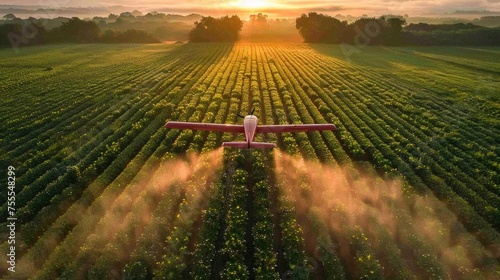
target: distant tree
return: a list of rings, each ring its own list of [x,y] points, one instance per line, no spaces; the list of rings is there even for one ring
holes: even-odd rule
[[[361,44],[379,45],[381,41],[380,35],[382,32],[382,28],[384,24],[384,19],[378,21],[376,18],[372,18],[364,17],[366,18],[361,18],[348,25],[349,32],[348,30],[347,41],[348,43]]]
[[[60,27],[52,29],[48,35],[48,42],[62,42],[85,43],[91,43],[98,42],[100,33],[100,29],[96,23],[92,21],[85,21],[80,19],[76,17],[73,17],[67,22],[62,23]]]
[[[3,16],[3,18],[7,20],[12,20],[17,18],[14,14],[10,13]]]
[[[117,32],[109,29],[110,30],[106,30],[101,34],[100,41],[104,43],[114,43],[118,41],[117,36]]]
[[[374,18],[362,17],[348,25],[346,21],[341,21],[326,15],[311,12],[307,15],[304,14],[300,17],[296,19],[296,27],[306,43],[342,43],[360,45],[395,45],[402,44],[403,39],[402,32],[402,27],[407,22],[401,17],[393,17],[386,19],[384,16],[378,19]]]
[[[123,32],[120,32],[112,30],[107,30],[101,35],[100,41],[104,43],[159,43],[159,40],[149,33],[143,30],[129,29]]]
[[[243,26],[243,23],[238,16],[234,15],[231,17],[227,16],[219,18],[207,17],[202,17],[201,22],[195,22],[195,27],[190,31],[188,36],[190,42],[233,42],[238,40],[239,34]]]
[[[154,12],[150,12],[143,16],[144,19],[151,20],[161,21],[165,19],[166,15],[164,13],[160,13],[156,11],[152,11]]]
[[[409,25],[403,34],[405,43],[409,45],[448,45],[471,46],[500,46],[500,28],[492,28],[477,26],[472,27],[467,24],[463,25],[454,24],[450,25],[443,24],[437,25],[420,24],[416,25]]]
[[[310,43],[324,42],[325,43],[340,43],[343,39],[344,34],[347,26],[347,22],[342,22],[339,20],[330,16],[313,12],[311,12],[307,15],[302,13],[301,17],[296,19],[296,27],[299,31],[300,35],[303,37],[305,42]]]
[[[471,23],[463,24],[465,23],[447,24],[435,24],[419,23],[417,24],[409,24],[409,25],[405,27],[405,31],[414,31],[418,32],[421,31],[425,32],[438,31],[455,31],[467,29],[479,29],[483,27],[476,25],[475,25]]]
[[[160,19],[160,20],[165,18],[166,15],[164,13],[160,13],[156,11],[151,12],[147,13],[144,17],[148,19]]]
[[[250,15],[250,21],[252,25],[265,25],[267,24],[267,20],[268,16],[266,15],[261,14],[263,13],[259,13],[256,15],[254,14]]]
[[[107,24],[107,22],[103,19],[98,22],[98,26],[101,28],[105,27]]]
[[[122,12],[119,16],[119,18],[135,18],[135,17],[132,13],[128,12]]]
[[[35,21],[27,21],[27,20],[23,23],[15,22],[11,23],[11,22],[4,24],[0,24],[0,46],[7,46],[16,47],[29,46],[43,44],[45,40],[46,31],[44,26],[39,23]]]
[[[407,23],[405,20],[398,17],[393,17],[386,19],[384,16],[378,19],[374,18],[361,18],[352,23],[348,27],[349,31],[346,37],[348,43],[374,45],[398,45],[402,43],[402,26]]]
[[[122,24],[126,22],[123,18],[120,17],[116,19],[115,24]]]
[[[113,20],[115,20],[119,17],[115,14],[112,13],[108,15],[108,19]]]
[[[406,20],[398,18],[389,18],[385,20],[385,23],[383,27],[383,34],[384,44],[389,45],[397,45],[401,44],[403,39],[402,32],[403,26],[406,25]]]
[[[132,15],[136,17],[144,15],[143,14],[141,11],[135,10],[131,12]]]
[[[386,21],[391,29],[391,31],[398,32],[398,33],[402,31],[403,26],[406,25],[406,20],[398,18],[388,18]]]

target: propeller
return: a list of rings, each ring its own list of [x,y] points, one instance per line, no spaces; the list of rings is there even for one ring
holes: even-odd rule
[[[255,107],[253,107],[253,108],[249,114],[249,115],[253,115],[255,111]],[[239,114],[236,114],[237,116],[241,118],[245,118],[245,117]]]

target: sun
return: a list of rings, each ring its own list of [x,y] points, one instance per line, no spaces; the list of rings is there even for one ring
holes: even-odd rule
[[[253,9],[262,8],[268,6],[269,3],[265,0],[240,0],[236,2],[236,6],[243,7],[241,8]]]

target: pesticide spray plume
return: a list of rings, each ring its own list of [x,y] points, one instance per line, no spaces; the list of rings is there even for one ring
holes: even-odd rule
[[[128,184],[119,184],[121,176],[129,176],[127,169],[100,193],[91,184],[83,195],[87,197],[92,196],[97,197],[90,206],[86,202],[78,201],[73,204],[63,218],[65,222],[76,226],[62,240],[58,230],[47,230],[28,253],[19,259],[18,266],[20,270],[15,272],[21,278],[29,278],[44,265],[50,265],[35,252],[51,253],[63,242],[77,238],[81,242],[79,250],[86,250],[87,253],[80,251],[73,260],[68,260],[68,265],[78,259],[86,261],[80,263],[94,263],[95,259],[86,259],[96,250],[105,250],[116,260],[128,260],[133,250],[131,245],[139,239],[142,231],[151,223],[155,209],[165,193],[174,186],[179,190],[192,197],[205,193],[205,182],[212,180],[222,166],[222,148],[213,151],[200,154],[194,153],[189,154],[184,157],[173,157],[162,159],[159,164],[144,165]],[[193,179],[200,184],[194,184],[196,188],[190,188],[185,183]],[[118,234],[122,234],[121,240],[117,239]],[[154,218],[165,219],[166,217],[159,216]],[[126,240],[133,243],[122,243]],[[159,242],[164,241],[164,235]],[[98,179],[95,184],[100,184]]]
[[[149,185],[153,188],[153,191],[161,193],[169,186],[176,183],[186,182],[190,176],[198,172],[203,171],[208,174],[211,174],[221,167],[222,163],[222,154],[223,148],[221,147],[217,149],[209,152],[200,154],[196,153],[190,153],[183,157],[170,159],[162,162],[157,172]]]
[[[432,193],[422,196],[403,192],[403,182],[399,180],[384,180],[374,172],[361,172],[351,167],[336,167],[292,156],[275,149],[275,163],[277,180],[287,198],[295,204],[297,217],[308,217],[312,212],[325,224],[337,245],[339,256],[343,259],[349,270],[355,269],[354,261],[357,257],[351,246],[353,234],[358,228],[365,235],[375,254],[382,259],[382,267],[388,264],[384,263],[384,243],[388,239],[396,245],[414,275],[424,278],[428,276],[425,265],[415,265],[419,254],[430,254],[436,257],[436,264],[445,276],[453,278],[457,276],[464,277],[465,273],[478,273],[479,267],[485,279],[494,279],[498,274],[495,257],[487,250],[470,234],[450,211]],[[392,272],[384,271],[386,275]]]
[[[200,154],[196,153],[190,153],[183,157],[170,158],[162,161],[157,168],[149,168],[144,174],[157,170],[151,174],[128,185],[117,197],[113,194],[105,194],[100,201],[100,207],[105,212],[95,213],[101,217],[94,231],[100,241],[92,241],[92,234],[88,240],[89,245],[98,248],[104,242],[115,243],[116,235],[125,232],[133,238],[135,243],[144,229],[152,220],[156,206],[170,188],[175,186],[185,199],[193,199],[205,193],[205,188],[209,182],[213,181],[222,165],[222,148],[213,151]],[[113,253],[117,259],[126,260],[133,252],[127,247],[112,245]],[[168,219],[168,217],[161,217],[161,219]]]
[[[222,148],[201,154],[191,153],[183,157],[172,157],[163,159],[157,167],[144,167],[132,181],[127,185],[117,188],[109,186],[84,214],[85,218],[80,226],[84,230],[92,229],[81,246],[89,250],[102,250],[107,251],[107,256],[114,256],[114,261],[126,262],[132,254],[136,244],[145,228],[155,219],[170,219],[166,216],[159,217],[154,215],[157,206],[171,188],[175,187],[176,196],[186,200],[195,201],[203,200],[207,186],[216,176],[217,172],[222,166]],[[88,258],[86,253],[76,255],[76,259],[81,258]],[[164,242],[164,236],[155,242]],[[99,260],[85,260],[84,263],[93,262]]]

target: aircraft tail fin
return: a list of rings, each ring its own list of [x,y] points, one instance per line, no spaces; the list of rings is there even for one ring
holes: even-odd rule
[[[246,148],[257,148],[261,149],[265,148],[269,148],[271,149],[276,147],[277,146],[273,143],[257,142],[251,142],[249,147],[248,142],[223,142],[222,146],[226,147],[239,148],[243,149]]]

